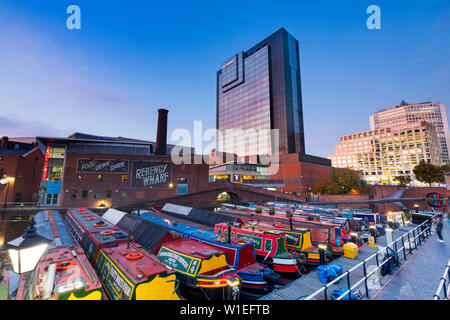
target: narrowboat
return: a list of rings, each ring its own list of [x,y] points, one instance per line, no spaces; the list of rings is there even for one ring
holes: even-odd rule
[[[177,274],[177,278],[180,282],[180,291],[182,296],[186,298],[199,299],[236,299],[239,295],[241,283],[235,275],[235,270],[227,263],[226,258],[223,252],[214,255],[220,256],[220,260],[213,257],[196,257],[192,252],[197,251],[197,249],[202,248],[202,252],[213,252],[217,251],[214,247],[206,243],[202,243],[198,241],[183,239],[180,234],[170,231],[167,227],[159,225],[154,222],[113,209],[109,209],[102,217],[104,220],[113,222],[118,226],[122,228],[130,229],[137,242],[143,246],[149,251],[156,252],[157,257],[164,263],[172,267]],[[188,259],[194,264],[198,264],[202,258],[205,262],[200,269],[191,269],[187,272],[182,268],[186,267],[183,263],[179,264],[166,254],[161,255],[161,249],[169,243],[175,243],[177,248],[180,248],[179,256],[189,254],[181,251],[189,246],[192,250],[192,243],[196,244],[191,252],[195,256]],[[169,239],[171,235],[175,235],[173,239]],[[179,258],[183,261],[189,258]],[[222,262],[222,255],[225,260]],[[206,272],[209,267],[210,272]]]
[[[111,246],[105,246],[100,249],[94,265],[94,268],[101,280],[110,299],[119,300],[180,300],[179,282],[173,268],[163,263],[137,243],[132,242],[128,243],[122,242]]]
[[[181,292],[184,297],[196,300],[204,300],[205,298],[209,300],[235,300],[239,299],[240,288],[241,284],[240,279],[234,275],[234,269],[227,264],[225,253],[207,244],[191,239],[179,239],[174,241],[163,244],[157,256],[160,260],[174,268],[181,285]]]
[[[178,282],[173,268],[159,261],[154,254],[150,252],[124,232],[118,227],[106,221],[91,211],[83,208],[69,209],[66,214],[66,222],[75,239],[85,251],[88,258],[98,275],[109,298],[121,300],[177,300],[181,299]]]
[[[241,294],[249,297],[254,297],[265,294],[272,290],[273,284],[277,284],[281,281],[281,277],[273,272],[270,268],[256,261],[254,246],[254,242],[236,241],[228,242],[213,232],[182,223],[166,217],[164,219],[165,214],[157,213],[162,216],[156,216],[154,214],[142,214],[140,217],[166,227],[183,235],[185,239],[193,239],[207,243],[217,249],[224,251],[226,256],[227,262],[236,270],[238,277],[242,280]]]
[[[221,235],[223,239],[227,239],[229,241],[233,239],[253,242],[254,244],[256,257],[262,263],[267,265],[276,272],[286,277],[298,277],[300,274],[299,268],[300,264],[297,260],[296,253],[288,253],[286,246],[286,237],[282,232],[276,231],[266,231],[247,225],[243,225],[240,223],[220,223],[215,225],[214,230],[217,234]]]
[[[320,265],[320,255],[319,248],[312,245],[311,238],[311,232],[308,228],[304,228],[287,225],[280,223],[276,223],[272,224],[255,220],[247,220],[246,224],[256,227],[256,228],[268,231],[280,231],[284,233],[286,238],[286,243],[287,247],[291,252],[294,251],[300,256],[304,256],[303,260],[306,265]]]
[[[9,274],[7,270],[0,267],[0,301],[3,300],[8,300],[9,298]]]
[[[33,271],[20,275],[19,284],[17,289],[16,300],[100,300],[106,298],[100,281],[89,262],[84,252],[79,246],[74,243],[69,234],[58,211],[53,210],[51,211],[40,211],[34,217],[36,223],[35,227],[38,234],[52,240],[51,244],[38,263],[36,267]]]
[[[292,220],[293,226],[310,229],[312,245],[324,244],[331,245],[333,250],[334,243],[336,242],[336,227],[341,228],[341,225],[336,224],[325,221],[314,220],[312,217],[308,218],[292,217],[291,219],[285,216],[286,215],[276,214],[272,215],[264,212],[260,213],[256,213],[244,212],[227,208],[222,208],[220,212],[227,215],[238,216],[242,221],[255,220],[259,222],[278,224],[284,224],[289,225]]]

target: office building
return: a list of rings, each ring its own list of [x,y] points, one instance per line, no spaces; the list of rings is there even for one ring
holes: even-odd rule
[[[338,168],[348,168],[362,172],[363,180],[375,184],[397,184],[393,177],[400,176],[410,176],[412,180],[415,184],[421,184],[416,180],[412,169],[421,161],[428,161],[433,164],[438,165],[442,163],[438,142],[438,137],[434,126],[425,121],[420,121],[404,124],[394,124],[389,127],[383,127],[378,129],[346,135],[341,137],[339,143],[335,145],[335,154],[328,157],[332,160],[332,166]]]
[[[428,102],[409,104],[403,101],[400,105],[377,112],[370,116],[370,129],[375,130],[396,125],[407,124],[423,120],[427,121],[435,127],[438,139],[438,143],[441,155],[442,163],[445,164],[450,162],[449,147],[450,149],[450,135],[445,107],[444,104]]]

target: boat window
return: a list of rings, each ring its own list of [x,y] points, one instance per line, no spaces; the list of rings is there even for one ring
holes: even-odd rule
[[[272,239],[266,239],[265,242],[265,251],[267,252],[271,251],[272,247]]]

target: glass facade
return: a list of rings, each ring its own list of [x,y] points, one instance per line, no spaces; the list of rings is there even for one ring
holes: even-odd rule
[[[271,154],[272,148],[268,129],[279,129],[279,152],[284,154],[291,153],[305,153],[304,142],[298,41],[285,30],[281,29],[276,32],[249,50],[233,57],[224,62],[217,76],[217,127],[223,134],[226,129],[267,129],[267,136],[255,142],[263,144],[258,149],[258,154]],[[244,146],[242,140],[238,144],[237,152],[226,139],[217,142],[218,151],[234,153],[241,155],[253,155]]]
[[[44,165],[40,188],[39,193],[39,205],[58,205],[60,201],[61,184],[63,173],[66,149],[64,145],[50,145],[46,147],[46,151],[44,157]]]
[[[226,134],[226,129],[266,129],[269,133],[270,127],[270,104],[268,47],[266,46],[244,59],[245,71],[245,81],[239,85],[230,90],[226,91],[222,88],[222,83],[226,84],[225,79],[230,80],[230,71],[224,72],[219,75],[219,90],[218,99],[220,107],[218,111],[218,128]],[[223,143],[220,150],[226,152],[235,153],[239,155],[251,155],[251,150],[256,142],[259,146],[258,150],[259,154],[270,154],[270,141],[269,136],[258,136],[255,140],[250,143],[241,135],[237,136],[233,139],[225,134]],[[236,67],[235,61],[224,70]]]

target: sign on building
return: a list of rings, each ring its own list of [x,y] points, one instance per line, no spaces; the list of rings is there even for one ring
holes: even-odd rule
[[[120,173],[124,174],[128,173],[129,161],[127,160],[98,159],[77,159],[77,172],[90,173]]]
[[[168,184],[171,182],[172,164],[168,162],[156,162],[135,160],[132,163],[132,172],[131,187],[150,187],[159,185],[164,184]]]

